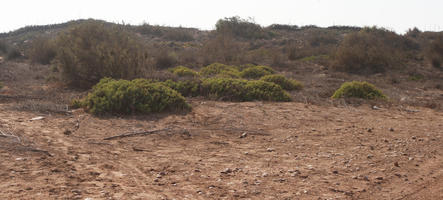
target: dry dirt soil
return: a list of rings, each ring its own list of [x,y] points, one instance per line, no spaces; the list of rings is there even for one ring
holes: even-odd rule
[[[316,199],[443,199],[443,112],[420,107],[380,106],[376,109],[366,104],[357,107],[347,106],[323,106],[292,102],[287,103],[246,102],[242,103],[208,101],[200,99],[189,99],[194,109],[188,113],[98,118],[78,109],[68,113],[43,113],[28,111],[17,105],[22,99],[12,97],[18,83],[4,78],[6,87],[3,91],[4,97],[0,103],[0,199]],[[113,137],[123,134],[130,134],[125,137]]]

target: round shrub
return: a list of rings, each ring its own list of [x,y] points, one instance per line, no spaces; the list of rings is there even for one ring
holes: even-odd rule
[[[217,76],[227,78],[238,78],[240,73],[236,67],[222,64],[220,63],[214,63],[212,64],[207,66],[201,69],[200,73],[201,75],[206,77]]]
[[[246,96],[248,100],[257,100],[276,101],[291,101],[291,98],[289,94],[282,89],[279,85],[269,82],[267,82],[259,80],[255,80],[253,81],[248,81],[246,85],[247,96],[246,94]]]
[[[266,75],[274,74],[275,72],[273,69],[267,66],[252,66],[254,67],[249,67],[243,70],[240,74],[240,75],[242,78],[246,78],[255,79],[260,78]]]
[[[260,80],[274,83],[282,87],[283,89],[288,90],[298,90],[302,89],[303,85],[298,81],[297,80],[289,79],[282,75],[274,74],[273,75],[269,75],[263,76]]]
[[[169,69],[170,72],[180,77],[197,77],[198,75],[199,74],[195,71],[186,67],[182,66],[177,66],[177,67]]]
[[[89,88],[98,82],[101,78],[108,77],[119,79],[131,79],[139,77],[142,74],[146,67],[148,56],[146,50],[143,46],[141,40],[136,35],[125,30],[125,27],[94,20],[89,20],[82,23],[75,25],[64,32],[59,34],[56,39],[57,55],[55,60],[62,72],[63,78],[70,86],[84,88]]]
[[[168,80],[160,83],[162,84],[173,89],[177,91],[182,95],[188,97],[190,96],[191,97],[199,96],[200,94],[200,90],[201,80],[195,79],[193,80],[176,81]]]
[[[335,91],[335,92],[332,97],[333,98],[347,98],[351,97],[356,98],[369,99],[373,100],[374,99],[387,99],[387,97],[379,90],[373,85],[369,83],[365,82],[354,81],[350,82],[347,82],[343,83],[339,89]]]
[[[83,101],[80,105],[83,105],[87,111],[97,115],[108,113],[125,114],[147,114],[157,112],[166,111],[185,110],[190,108],[189,104],[186,103],[185,98],[176,91],[159,83],[153,83],[152,81],[144,79],[137,79],[132,81],[124,80],[116,80],[108,78],[103,78],[98,84],[94,86],[92,91]]]
[[[255,100],[276,101],[291,101],[290,95],[286,92],[279,86],[273,83],[262,81],[249,81],[241,79],[223,78],[211,78],[203,80],[201,88],[202,95],[212,98],[231,101],[251,101]]]

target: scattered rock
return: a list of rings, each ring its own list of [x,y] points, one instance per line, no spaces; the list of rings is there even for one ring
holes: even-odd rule
[[[220,173],[226,174],[234,172],[231,170],[233,169],[227,168],[221,172]]]
[[[395,162],[394,165],[396,167],[400,167],[398,162]]]
[[[246,132],[242,133],[243,134],[239,137],[241,138],[243,138],[247,137],[247,132]]]
[[[372,132],[372,129],[370,128],[366,131],[368,132]]]
[[[385,178],[381,177],[376,177],[376,180],[383,180]]]
[[[267,148],[268,153],[269,152],[271,152],[276,151],[272,148]]]
[[[65,129],[67,130],[64,130],[63,134],[66,135],[71,135],[72,133],[69,129]]]
[[[392,132],[395,130],[392,128],[388,129]]]
[[[334,169],[333,174],[338,174],[338,172],[339,171],[335,170]]]
[[[268,175],[268,173],[264,172],[262,175],[262,177],[267,177]]]

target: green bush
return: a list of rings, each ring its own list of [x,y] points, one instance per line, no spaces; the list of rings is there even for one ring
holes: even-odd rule
[[[269,75],[263,76],[260,80],[274,83],[282,87],[283,89],[288,90],[299,90],[303,88],[303,85],[299,82],[295,80],[286,78],[285,76],[276,74],[272,74],[274,75]]]
[[[249,81],[241,79],[223,78],[211,78],[203,80],[201,88],[202,95],[212,98],[231,101],[251,101],[255,100],[276,101],[291,101],[290,95],[286,92],[279,86],[273,83],[262,81]]]
[[[202,80],[194,79],[193,80],[175,81],[169,80],[162,82],[161,83],[166,86],[171,88],[177,91],[182,95],[187,97],[191,96],[192,97],[199,96],[200,94],[200,88]]]
[[[242,78],[246,78],[255,79],[260,78],[264,76],[274,74],[275,72],[273,69],[267,66],[252,66],[254,67],[249,67],[243,70],[240,74],[240,75]]]
[[[193,70],[183,66],[178,66],[174,68],[169,68],[171,69],[167,70],[174,74],[180,77],[197,77],[199,76],[197,72]]]
[[[141,40],[134,34],[126,31],[125,27],[92,20],[88,20],[72,27],[66,31],[58,35],[56,40],[57,52],[56,61],[62,72],[63,78],[67,84],[74,87],[87,88],[95,84],[103,77],[109,77],[119,79],[132,79],[141,76],[146,68],[148,56],[146,50],[142,44]]]
[[[339,89],[335,91],[335,92],[332,97],[333,98],[347,98],[351,97],[356,98],[369,99],[373,100],[374,99],[387,99],[387,97],[379,90],[373,85],[369,83],[365,82],[354,81],[350,82],[347,82],[343,83]]]
[[[240,73],[236,67],[222,64],[220,63],[213,63],[201,69],[200,74],[203,76],[208,77],[215,76],[227,78],[238,78]]]
[[[94,86],[92,91],[83,101],[80,105],[83,105],[87,111],[97,115],[108,113],[125,114],[131,114],[135,113],[142,114],[147,114],[157,112],[166,111],[185,110],[191,107],[185,102],[185,98],[176,91],[159,83],[153,83],[152,81],[144,79],[136,79],[132,81],[124,80],[116,80],[108,78],[103,78],[98,84]]]
[[[3,87],[3,83],[1,81],[0,83],[0,89],[4,88]]]

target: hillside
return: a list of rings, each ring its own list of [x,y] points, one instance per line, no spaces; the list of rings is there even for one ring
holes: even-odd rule
[[[413,28],[404,36],[378,27],[330,27],[275,25],[264,27],[240,18],[234,17],[219,20],[214,31],[204,31],[192,28],[116,24],[89,19],[53,25],[27,27],[0,35],[0,150],[3,159],[0,163],[1,199],[256,199],[443,199],[443,151],[442,147],[443,125],[443,33],[425,32]],[[172,109],[176,100],[186,104],[186,109]],[[343,97],[331,98],[342,85]]]

